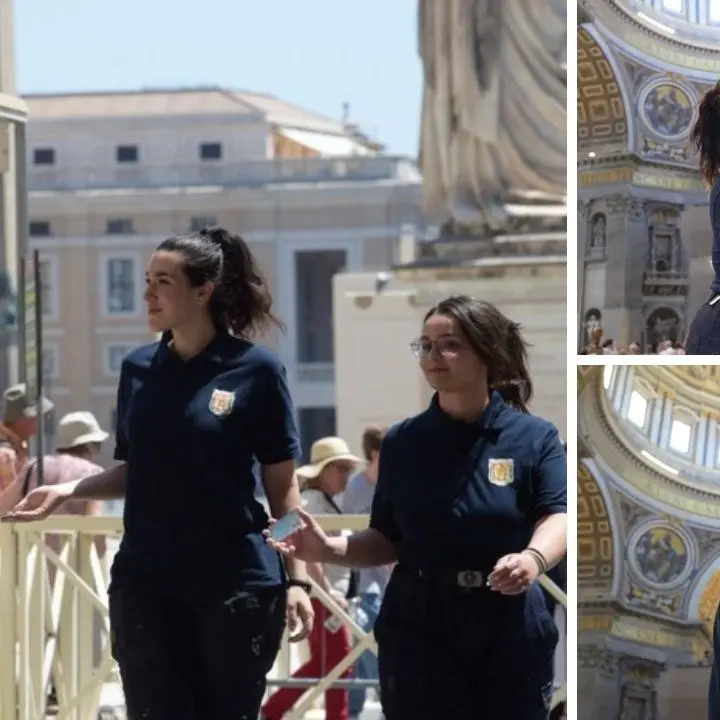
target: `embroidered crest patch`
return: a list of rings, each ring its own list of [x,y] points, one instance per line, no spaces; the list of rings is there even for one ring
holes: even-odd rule
[[[514,461],[511,459],[489,459],[488,476],[489,482],[497,486],[506,486],[512,484],[514,480]]]
[[[234,405],[235,397],[234,393],[228,391],[218,390],[214,390],[210,398],[209,407],[210,412],[216,416],[221,417],[229,415],[232,411]]]

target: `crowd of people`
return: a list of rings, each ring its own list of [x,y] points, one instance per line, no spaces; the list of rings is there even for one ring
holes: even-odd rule
[[[625,347],[617,343],[612,339],[608,339],[597,345],[588,345],[579,353],[583,355],[685,355],[685,348],[682,343],[669,340],[664,340],[658,343],[654,348],[649,348],[644,351],[639,343],[634,342]]]
[[[465,296],[451,296],[429,309],[410,348],[434,394],[429,408],[388,428],[368,428],[363,439],[363,458],[354,456],[344,438],[328,437],[314,443],[308,464],[296,467],[302,453],[285,368],[275,355],[251,338],[281,321],[273,314],[270,290],[242,237],[215,226],[168,239],[157,246],[146,271],[147,324],[162,339],[131,352],[122,363],[117,398],[114,466],[105,470],[90,465],[97,443],[108,437],[88,412],[61,419],[60,446],[44,465],[44,483],[34,481],[28,444],[50,403],[32,401],[23,385],[6,390],[2,430],[0,504],[6,522],[31,522],[75,506],[91,513],[103,501],[124,499],[124,533],[113,563],[108,593],[112,654],[118,664],[129,718],[172,716],[185,720],[223,720],[232,716],[280,720],[302,692],[285,687],[266,698],[266,681],[287,628],[291,643],[309,639],[310,659],[295,675],[311,679],[329,670],[350,651],[351,638],[313,594],[313,581],[376,635],[379,663],[364,654],[348,676],[378,680],[385,720],[442,718],[450,707],[457,720],[486,716],[502,720],[548,720],[554,687],[554,659],[558,636],[550,600],[536,579],[562,566],[567,546],[567,455],[556,428],[527,409],[533,390],[521,328],[491,304]],[[337,687],[326,693],[327,720],[348,720],[363,708],[362,687]],[[370,512],[370,528],[353,534],[323,532],[315,515]],[[297,512],[302,526],[289,539],[275,540],[268,532],[273,520]],[[256,495],[258,472],[271,517]]]

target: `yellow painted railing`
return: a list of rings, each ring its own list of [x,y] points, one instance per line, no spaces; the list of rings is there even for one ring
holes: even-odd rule
[[[0,719],[5,720],[44,720],[49,687],[53,682],[58,700],[58,720],[96,720],[100,717],[123,718],[122,709],[116,715],[103,697],[109,683],[118,684],[116,668],[110,654],[107,602],[108,557],[99,557],[95,537],[106,537],[110,553],[123,532],[120,518],[100,517],[55,516],[41,523],[17,524],[0,523]],[[342,662],[312,683],[287,717],[299,719],[312,709],[318,700],[366,650],[377,653],[373,632],[365,633],[339,605],[317,585],[313,594],[343,622],[356,642]],[[288,684],[292,670],[305,659],[307,649],[285,641],[269,679],[273,687]],[[333,516],[317,518],[325,530],[358,530],[367,526],[367,516]],[[546,577],[541,577],[542,585],[564,606],[568,605],[566,595]],[[555,692],[553,706],[565,700],[566,690],[564,686]]]

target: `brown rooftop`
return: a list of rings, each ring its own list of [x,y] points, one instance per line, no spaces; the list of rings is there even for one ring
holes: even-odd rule
[[[29,108],[30,120],[72,120],[110,118],[176,117],[186,115],[240,115],[248,117],[256,116],[273,125],[297,127],[329,133],[343,133],[343,124],[267,94],[233,90],[217,87],[203,88],[169,89],[151,89],[134,91],[88,92],[49,94],[30,94],[22,96]]]

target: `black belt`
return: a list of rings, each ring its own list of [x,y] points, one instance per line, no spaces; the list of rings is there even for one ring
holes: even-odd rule
[[[401,565],[399,569],[414,577],[430,583],[437,584],[466,589],[480,589],[488,587],[487,582],[489,573],[475,570],[429,570]]]

